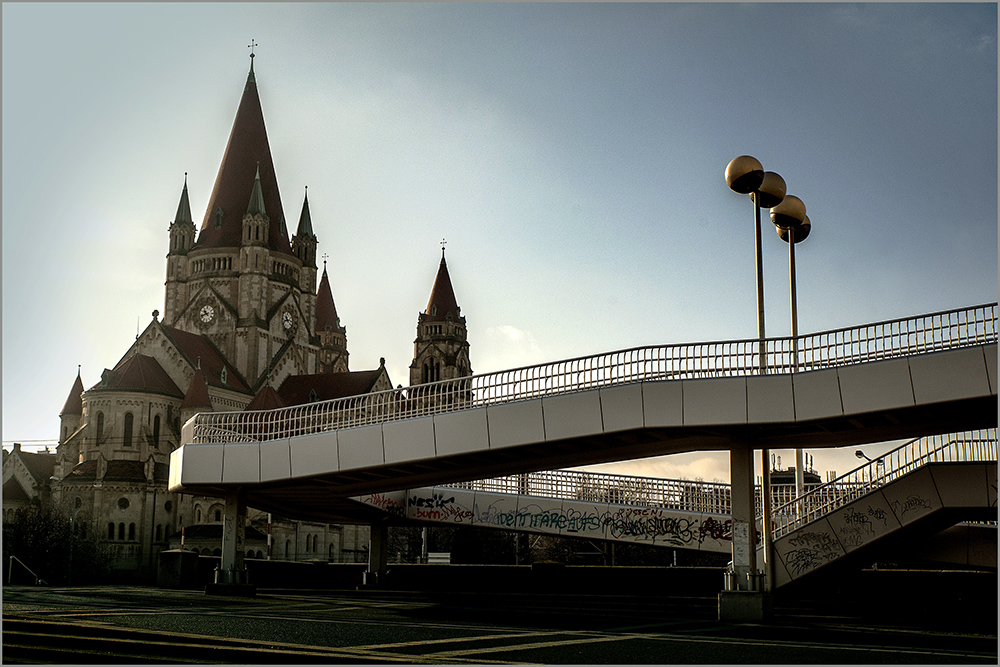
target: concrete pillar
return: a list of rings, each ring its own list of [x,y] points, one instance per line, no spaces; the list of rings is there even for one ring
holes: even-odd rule
[[[222,544],[222,553],[220,571],[216,576],[217,583],[227,583],[234,584],[245,583],[245,567],[244,563],[245,541],[246,504],[242,493],[238,490],[237,492],[228,494],[225,499],[225,507]]]
[[[732,547],[733,557],[733,579],[726,588],[732,590],[751,590],[751,575],[756,575],[757,571],[755,539],[755,495],[753,469],[753,449],[745,443],[734,443],[730,450],[731,466]]]
[[[388,525],[383,522],[371,524],[370,531],[369,561],[364,581],[365,585],[374,586],[379,584],[387,571],[388,557]]]
[[[206,587],[206,594],[253,596],[256,588],[248,582],[244,561],[246,510],[245,495],[241,488],[226,495],[223,527],[221,564],[215,573],[215,581]]]
[[[765,617],[765,603],[762,582],[763,576],[758,572],[756,555],[755,500],[753,453],[752,443],[733,441],[730,450],[731,472],[732,548],[733,557],[731,571],[726,573],[724,590],[719,593],[719,619],[727,621],[760,621]]]

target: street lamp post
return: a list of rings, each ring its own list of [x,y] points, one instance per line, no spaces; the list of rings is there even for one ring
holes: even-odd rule
[[[788,244],[789,252],[790,316],[791,320],[791,346],[790,369],[793,373],[797,371],[797,303],[795,261],[795,244],[805,240],[811,230],[811,226],[804,203],[795,195],[786,195],[782,202],[772,208],[770,214],[779,237]],[[795,479],[796,499],[804,494],[804,472],[803,449],[795,448]]]
[[[786,188],[784,180],[777,173],[764,171],[762,164],[755,157],[744,155],[731,160],[726,169],[726,180],[729,187],[738,194],[749,194],[753,203],[754,217],[756,272],[756,293],[758,340],[758,373],[763,376],[766,372],[766,358],[763,277],[761,239],[760,208],[773,208],[784,199]],[[771,540],[772,505],[770,477],[769,452],[766,448],[761,450],[762,478],[762,539],[765,588],[769,590],[773,581],[774,571]]]

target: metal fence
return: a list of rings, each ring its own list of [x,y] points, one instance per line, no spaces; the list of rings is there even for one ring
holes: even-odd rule
[[[772,512],[773,537],[776,539],[857,499],[928,463],[943,462],[997,462],[996,428],[955,434],[930,436],[913,440],[854,470],[814,489],[794,500],[775,508]]]
[[[760,354],[764,354],[766,375],[832,367],[996,342],[996,303],[800,336],[796,338],[779,338],[746,340],[643,347],[513,369],[269,411],[201,413],[195,416],[190,442],[250,442],[279,439],[344,428],[348,428],[641,381],[758,375]]]

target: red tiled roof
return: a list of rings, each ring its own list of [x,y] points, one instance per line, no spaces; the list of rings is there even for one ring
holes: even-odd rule
[[[100,383],[91,388],[91,391],[114,390],[133,390],[163,394],[179,397],[184,396],[182,392],[154,358],[139,354],[135,354],[123,360],[112,370],[105,370]]]
[[[286,407],[285,403],[270,385],[265,385],[256,395],[252,401],[244,408],[244,411],[249,411],[268,410]]]
[[[316,333],[321,333],[325,331],[327,325],[330,325],[332,331],[341,332],[345,331],[339,326],[338,317],[326,268],[324,268],[317,294],[316,307]]]
[[[60,415],[82,415],[83,408],[82,395],[84,389],[82,381],[79,372],[71,389]]]
[[[198,367],[200,358],[200,366],[204,373],[204,378],[207,385],[222,388],[231,389],[249,394],[251,391],[246,382],[232,366],[228,364],[223,356],[207,337],[183,331],[166,325],[162,325],[164,332],[193,366]],[[224,384],[221,379],[222,368],[226,369],[227,379]]]
[[[442,257],[437,274],[425,312],[427,321],[445,321],[450,313],[450,318],[456,320],[460,318],[459,310],[448,271],[443,252]]]
[[[182,409],[191,408],[212,408],[212,406],[202,370],[198,369],[192,379],[181,406]]]
[[[292,254],[259,98],[252,66],[250,71],[204,219],[195,247],[240,247],[242,236],[242,220],[248,209],[255,180],[255,173],[259,165],[261,187],[265,209],[270,220],[268,246],[272,250],[287,254]],[[221,208],[223,214],[221,227],[216,230],[216,211]]]
[[[307,375],[295,375],[287,377],[278,390],[278,396],[285,402],[286,406],[300,405],[315,401],[322,401],[370,393],[384,369],[380,368],[375,370]]]

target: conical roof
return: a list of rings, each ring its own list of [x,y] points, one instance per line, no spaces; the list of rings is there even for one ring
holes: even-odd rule
[[[190,208],[187,181],[187,175],[185,172],[185,178],[184,185],[176,214],[173,222],[176,224],[183,223],[189,223],[193,224],[193,220]]]
[[[456,320],[460,318],[459,308],[454,293],[442,248],[442,256],[438,271],[425,312],[428,321],[443,321],[449,317]]]
[[[326,268],[325,265],[323,272],[317,294],[316,307],[316,333],[321,333],[325,331],[327,325],[330,325],[332,331],[343,331],[339,323],[338,317]]]
[[[84,389],[79,370],[78,374],[65,403],[60,415],[82,415],[83,410],[82,399],[82,395]]]
[[[202,370],[199,367],[196,371],[190,383],[182,403],[182,409],[195,408],[212,408],[212,406]]]
[[[195,247],[240,247],[242,235],[242,219],[248,208],[255,182],[255,173],[259,165],[260,184],[264,205],[270,217],[268,247],[274,251],[291,254],[289,240],[254,74],[252,66],[250,71],[204,219]],[[221,209],[222,215],[219,221],[218,213]]]
[[[315,236],[311,222],[311,217],[308,202],[308,197],[306,192],[296,234],[296,236],[302,239]]]

